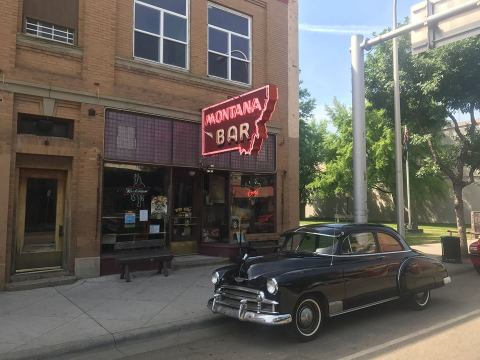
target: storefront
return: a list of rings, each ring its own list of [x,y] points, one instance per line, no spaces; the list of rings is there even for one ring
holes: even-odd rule
[[[275,237],[276,191],[275,161],[276,139],[273,133],[268,137],[261,152],[253,156],[243,156],[236,152],[225,153],[203,158],[200,153],[200,124],[115,110],[107,110],[105,122],[105,157],[103,169],[102,248],[102,273],[108,273],[115,255],[113,250],[115,242],[145,239],[163,239],[176,255],[202,253],[213,255],[228,255],[235,251],[239,240],[248,237],[253,240],[257,234],[270,234]]]

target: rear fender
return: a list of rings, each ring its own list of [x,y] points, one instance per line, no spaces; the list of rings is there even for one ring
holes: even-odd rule
[[[397,283],[399,294],[404,296],[421,291],[433,289],[444,285],[443,279],[448,276],[445,266],[438,260],[425,256],[414,256],[404,260],[399,269],[397,277]]]

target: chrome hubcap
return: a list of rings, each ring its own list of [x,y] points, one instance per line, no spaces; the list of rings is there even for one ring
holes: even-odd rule
[[[421,293],[415,294],[415,300],[418,305],[423,306],[428,302],[429,298],[429,292],[427,291]]]
[[[312,323],[314,316],[313,311],[309,308],[305,308],[301,310],[300,317],[300,322],[303,327],[309,327]]]

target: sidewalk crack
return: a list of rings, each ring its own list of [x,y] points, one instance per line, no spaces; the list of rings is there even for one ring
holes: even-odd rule
[[[197,284],[200,279],[203,275],[203,274],[199,276],[191,283],[191,284],[182,291],[173,299],[165,305],[156,313],[148,320],[144,323],[143,322],[143,326],[148,326],[154,318],[160,314],[166,308],[173,303],[179,298],[182,296],[196,284]]]
[[[85,310],[80,306],[74,302],[57,289],[55,288],[56,291],[69,302],[76,307],[84,314],[92,320],[98,325],[106,331],[112,338],[112,339],[116,345],[116,343],[115,338],[112,332],[111,332],[100,323]]]

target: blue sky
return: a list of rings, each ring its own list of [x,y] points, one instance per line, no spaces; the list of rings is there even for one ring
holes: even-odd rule
[[[351,106],[351,84],[349,47],[351,35],[355,33],[369,35],[374,31],[379,31],[392,25],[392,0],[300,0],[299,11],[299,42],[301,78],[304,87],[308,88],[317,102],[316,119],[324,118],[324,106],[330,104],[335,96],[343,103]],[[398,0],[398,19],[402,20],[409,15],[410,7],[414,4],[421,2],[421,0]]]

